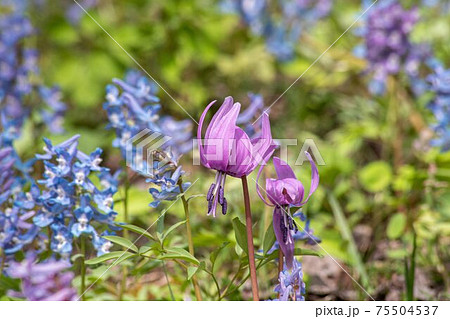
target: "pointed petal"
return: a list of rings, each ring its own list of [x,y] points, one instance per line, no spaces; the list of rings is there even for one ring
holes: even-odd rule
[[[265,204],[269,206],[275,206],[268,202],[267,202],[263,195],[262,195],[260,187],[261,187],[259,183],[259,179],[264,167],[265,166],[261,165],[257,175],[256,184],[256,190],[258,195]],[[266,193],[267,195],[267,192]]]
[[[290,231],[288,229],[287,233],[288,239],[288,243],[284,242],[283,234],[281,230],[281,226],[284,216],[283,217],[284,212],[282,208],[277,207],[274,209],[273,220],[273,224],[275,236],[283,253],[285,257],[285,261],[288,268],[291,269],[293,265],[294,253],[294,242]]]
[[[308,201],[311,196],[315,191],[317,188],[319,184],[319,173],[316,165],[311,156],[308,152],[305,152],[305,153],[307,157],[310,162],[311,166],[311,184],[308,196],[301,204],[302,205],[303,205],[308,202]]]
[[[253,160],[253,165],[249,167],[248,171],[246,175],[250,174],[258,165],[265,165],[270,158],[274,151],[276,147],[274,144],[271,133],[270,123],[268,114],[264,113],[261,119],[262,125],[262,130],[261,136],[252,140],[253,150],[254,150],[252,154]]]
[[[205,158],[210,168],[222,171],[226,171],[229,159],[231,146],[235,135],[236,122],[240,109],[240,103],[231,104],[233,99],[229,96],[214,117],[212,121],[209,125],[205,135],[206,145],[203,147]]]
[[[291,178],[296,179],[295,173],[293,171],[289,165],[278,157],[274,157],[273,160],[274,165],[277,175],[279,179]]]
[[[207,113],[212,106],[216,101],[217,100],[214,100],[206,107],[200,118],[198,127],[197,132],[197,139],[200,156],[201,164],[206,167],[210,168],[206,160],[204,153],[204,149],[202,143],[202,131],[203,123]]]
[[[235,177],[240,177],[244,176],[247,171],[248,167],[253,165],[252,150],[253,147],[251,143],[250,139],[246,133],[239,127],[235,127],[234,142],[230,155],[226,172],[227,173]]]

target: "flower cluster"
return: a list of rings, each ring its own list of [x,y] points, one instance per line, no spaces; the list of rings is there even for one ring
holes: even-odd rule
[[[34,214],[33,207],[32,194],[36,192],[36,185],[33,185],[33,180],[29,175],[34,160],[23,163],[20,159],[13,147],[8,145],[2,137],[3,133],[0,136],[0,250],[7,255],[11,255],[22,249],[33,241],[38,232],[38,228],[32,224],[31,219]],[[29,191],[25,191],[27,187],[31,187]]]
[[[229,0],[223,2],[222,6],[227,11],[238,13],[244,21],[256,35],[263,36],[266,40],[267,49],[281,61],[285,61],[289,60],[293,57],[296,44],[301,35],[304,30],[312,27],[318,20],[327,16],[331,10],[332,4],[332,0],[279,0],[274,3],[264,0]]]
[[[435,116],[437,123],[433,127],[438,136],[438,139],[432,141],[432,145],[435,146],[442,147],[442,151],[446,151],[450,150],[450,69],[445,69],[441,64],[436,62],[433,68],[434,72],[428,76],[428,81],[430,84],[430,91],[433,91],[434,97],[428,106]]]
[[[69,7],[66,12],[66,16],[69,22],[73,24],[73,25],[77,25],[78,24],[85,13],[84,10],[88,10],[92,8],[97,4],[98,0],[79,0],[79,5],[76,3],[71,3]],[[83,9],[80,8],[81,5]]]
[[[162,200],[174,200],[181,192],[179,185],[179,181],[184,172],[178,162],[181,156],[190,150],[192,146],[191,138],[192,124],[189,120],[177,121],[169,115],[159,116],[160,107],[156,84],[137,71],[129,71],[126,75],[124,80],[114,79],[112,84],[106,87],[106,101],[103,106],[108,115],[109,127],[115,129],[116,135],[113,146],[120,148],[123,157],[128,160],[131,158],[131,168],[141,174],[148,177],[147,181],[155,184],[159,188],[149,188],[154,199],[150,206],[157,207]],[[161,146],[150,154],[151,158],[144,161],[145,156],[138,151],[133,145],[145,141],[154,133],[158,133],[158,137],[162,136],[167,137],[167,141]],[[181,187],[186,188],[191,184],[185,182]]]
[[[279,299],[275,300],[284,301],[292,300],[295,301],[304,301],[305,288],[305,284],[303,281],[303,276],[302,267],[301,263],[294,259],[292,268],[284,267],[283,271],[279,272],[279,284],[275,287],[274,291],[279,294]]]
[[[51,249],[63,256],[71,254],[73,240],[84,234],[90,238],[99,256],[108,252],[112,244],[102,237],[117,229],[113,222],[117,214],[113,209],[113,198],[118,186],[117,173],[112,176],[108,169],[100,166],[102,149],[97,149],[88,156],[77,149],[79,134],[62,143],[54,147],[49,140],[45,139],[45,154],[36,156],[39,160],[43,160],[45,171],[43,175],[44,179],[37,181],[45,187],[41,194],[35,194],[34,200],[38,208],[36,215],[33,219],[35,225],[42,227],[51,227]]]
[[[35,253],[28,253],[25,259],[21,263],[13,262],[7,271],[8,275],[13,278],[21,279],[22,283],[21,292],[9,291],[9,296],[16,298],[23,298],[30,301],[69,301],[76,300],[77,296],[75,289],[71,285],[74,275],[72,272],[64,271],[71,266],[67,261],[58,261],[51,259],[44,262],[37,263],[37,259]]]
[[[424,83],[419,77],[419,72],[421,64],[429,55],[427,47],[423,45],[411,43],[410,34],[419,18],[418,9],[415,7],[409,10],[405,9],[401,4],[394,0],[377,3],[367,13],[367,17],[364,26],[359,30],[365,41],[364,45],[356,48],[356,54],[365,58],[368,62],[368,66],[366,72],[371,74],[372,78],[368,89],[374,94],[384,94],[386,87],[386,81],[389,75],[395,75],[404,74],[409,78],[411,86],[415,92],[419,94],[423,92],[424,87]]]
[[[58,133],[62,131],[62,116],[66,109],[66,105],[60,101],[60,94],[57,88],[49,88],[39,83],[39,69],[37,65],[38,51],[25,46],[24,40],[29,37],[35,32],[29,20],[25,15],[26,1],[5,1],[1,7],[9,13],[0,15],[0,103],[1,109],[0,113],[3,139],[10,143],[20,136],[23,123],[30,114],[32,106],[28,104],[31,96],[38,96],[46,107],[42,107],[39,112],[42,120],[51,132]]]

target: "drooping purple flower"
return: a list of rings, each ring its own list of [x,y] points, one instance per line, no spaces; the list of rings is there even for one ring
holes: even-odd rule
[[[309,199],[318,187],[319,181],[319,174],[316,166],[309,153],[305,153],[310,162],[312,170],[311,177],[311,184],[308,196],[304,199],[304,189],[303,185],[296,177],[293,171],[289,165],[277,157],[272,158],[277,175],[277,179],[267,179],[265,188],[268,200],[267,202],[261,192],[257,181],[257,192],[261,199],[268,205],[274,207],[273,220],[274,233],[282,251],[285,257],[286,264],[289,269],[292,268],[294,257],[294,241],[293,234],[298,231],[290,213],[290,207],[299,207],[307,203]],[[258,175],[258,179],[262,171],[261,169]]]
[[[239,127],[236,124],[240,109],[240,103],[233,103],[233,97],[227,97],[222,105],[213,117],[206,130],[204,139],[202,141],[202,130],[205,118],[209,110],[216,101],[211,102],[204,111],[200,119],[197,134],[201,164],[205,167],[217,171],[215,181],[211,186],[208,192],[207,198],[208,204],[208,215],[216,216],[216,208],[219,203],[222,207],[222,213],[226,215],[227,207],[227,202],[224,195],[225,181],[227,175],[240,178],[249,174],[259,165],[266,163],[272,154],[275,148],[271,134],[269,118],[267,114],[262,115],[261,133],[260,137],[252,139]]]
[[[20,263],[12,261],[7,270],[7,274],[13,278],[21,279],[21,292],[11,291],[8,292],[9,295],[16,298],[23,298],[30,301],[69,301],[76,300],[77,296],[76,291],[71,285],[74,275],[71,271],[66,271],[71,265],[66,261],[57,261],[53,259],[37,263],[36,253],[28,253],[25,259]]]

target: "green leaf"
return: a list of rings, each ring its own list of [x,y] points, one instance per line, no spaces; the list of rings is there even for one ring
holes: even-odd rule
[[[76,260],[80,258],[84,258],[84,255],[82,254],[76,254],[70,258],[71,262],[74,263],[75,263]]]
[[[139,248],[138,254],[139,253],[141,255],[146,253],[153,249],[153,247],[149,246],[142,246],[140,247]]]
[[[156,229],[158,234],[163,234],[164,228],[164,224],[165,214],[163,211],[159,217],[157,221],[157,225]]]
[[[185,250],[181,248],[170,248],[166,249],[166,253],[164,255],[157,257],[160,259],[179,259],[187,261],[197,265],[201,264],[200,263],[197,259],[188,252]]]
[[[182,220],[184,221],[181,221],[173,225],[166,231],[162,237],[163,242],[167,236],[173,231],[180,226],[186,223],[186,220]]]
[[[199,267],[189,266],[187,269],[187,280],[191,280],[191,279],[199,269]]]
[[[389,239],[396,239],[400,237],[403,234],[406,227],[406,217],[404,214],[400,213],[395,213],[390,219],[387,228],[387,235]]]
[[[392,170],[388,163],[381,161],[377,161],[369,164],[364,167],[359,173],[359,178],[360,182],[365,189],[370,192],[378,192],[383,190],[390,185],[393,177]]]
[[[149,233],[144,229],[140,227],[134,225],[128,224],[124,224],[116,223],[116,225],[122,228],[129,230],[138,234],[142,235],[151,240],[156,241],[156,239]]]
[[[294,251],[294,255],[297,256],[312,256],[323,257],[323,255],[319,252],[311,249],[295,248]]]
[[[213,273],[214,270],[214,266],[217,258],[220,253],[223,249],[224,248],[228,245],[229,245],[229,242],[223,242],[221,246],[213,251],[210,256],[210,260],[212,265],[211,269]]]
[[[85,264],[90,265],[94,265],[111,259],[115,259],[119,258],[123,255],[126,255],[130,257],[134,255],[134,254],[130,252],[119,251],[115,251],[113,252],[107,253],[98,257],[88,260],[85,261]]]
[[[235,217],[232,222],[236,240],[237,243],[243,250],[248,256],[247,237],[246,230],[246,226],[240,221],[238,217]]]
[[[126,248],[126,249],[130,249],[135,252],[138,252],[138,249],[136,245],[135,245],[129,240],[125,238],[117,236],[104,236],[102,237],[114,243]]]
[[[264,236],[263,243],[263,254],[266,255],[268,251],[272,248],[276,240],[272,223],[271,223],[267,229]]]

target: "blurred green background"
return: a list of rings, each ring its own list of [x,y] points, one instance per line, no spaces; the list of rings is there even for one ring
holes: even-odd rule
[[[300,145],[288,148],[294,162],[305,138],[314,139],[326,163],[319,167],[321,186],[304,210],[316,235],[322,239],[322,247],[329,253],[377,299],[404,299],[404,260],[411,252],[414,234],[417,234],[416,299],[449,299],[450,189],[450,152],[442,153],[427,146],[433,133],[427,128],[433,117],[425,107],[429,97],[412,99],[400,79],[388,82],[388,95],[374,98],[366,89],[367,80],[362,74],[366,62],[353,56],[352,49],[362,41],[350,29],[271,109],[272,130],[274,138],[297,138]],[[97,22],[197,120],[209,101],[231,95],[245,106],[249,103],[248,92],[261,93],[267,106],[273,103],[355,19],[360,9],[360,1],[337,2],[330,16],[304,34],[297,45],[295,59],[281,64],[266,50],[264,40],[252,34],[236,15],[220,12],[217,1],[208,0],[126,1],[100,0],[89,12],[93,19],[85,14],[75,25],[67,21],[65,14],[72,1],[50,1],[32,11],[31,19],[39,31],[33,40],[41,53],[41,69],[46,83],[60,85],[69,108],[65,123],[66,135],[52,137],[56,142],[77,133],[81,134],[80,149],[88,153],[98,147],[105,149],[106,165],[117,169],[120,161],[119,152],[110,146],[115,132],[106,129],[107,119],[102,107],[106,86],[114,78],[122,78],[127,69],[140,67],[92,20]],[[231,208],[229,215],[212,219],[206,216],[204,197],[191,200],[195,244],[200,256],[205,256],[224,241],[235,241],[231,221],[234,216],[243,217],[239,180],[227,180],[228,200]],[[351,299],[367,299],[365,295],[330,258],[303,257],[308,300]],[[413,40],[429,42],[440,61],[450,61],[450,17],[430,8],[421,10],[422,18],[414,30]],[[131,189],[130,210],[135,224],[148,225],[158,217],[158,211],[147,206],[151,199],[144,181],[138,181]],[[145,285],[158,280],[150,274],[133,284],[127,293],[130,299],[164,298],[168,293],[164,284]],[[186,156],[181,160],[190,181],[200,178],[189,194],[205,194],[213,178],[213,173],[191,165],[191,156]],[[260,245],[271,213],[260,203],[250,178],[256,228],[256,246]],[[262,269],[260,282],[263,299],[272,296],[272,288],[276,282],[276,266]],[[241,253],[232,244],[219,262],[225,266],[218,267],[223,279],[233,275],[233,255]],[[187,116],[168,95],[159,91],[164,113],[183,119]],[[27,132],[19,143],[24,156],[43,143]],[[177,203],[169,212],[165,222],[171,224],[182,218],[181,204]],[[295,168],[304,185],[309,185],[310,165]],[[180,280],[173,290],[181,300],[187,288]],[[108,298],[108,288],[98,288],[96,298]],[[248,298],[249,288],[244,286],[243,295],[233,294],[230,299]],[[174,236],[173,241],[184,241],[181,234]],[[173,269],[173,275],[184,276]],[[117,205],[120,220],[121,206]],[[324,256],[328,254],[316,247]]]

